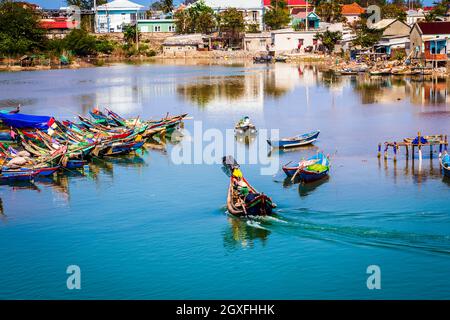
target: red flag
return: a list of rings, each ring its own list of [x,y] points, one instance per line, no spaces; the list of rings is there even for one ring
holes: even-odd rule
[[[54,124],[55,120],[52,116],[47,123],[47,126],[50,127]]]

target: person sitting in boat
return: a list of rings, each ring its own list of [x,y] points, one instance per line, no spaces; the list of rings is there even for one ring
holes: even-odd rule
[[[248,189],[248,187],[247,183],[243,180],[242,176],[243,177],[241,170],[238,168],[236,168],[234,169],[232,174],[234,179],[233,180],[234,185],[239,192],[240,194],[243,187]]]

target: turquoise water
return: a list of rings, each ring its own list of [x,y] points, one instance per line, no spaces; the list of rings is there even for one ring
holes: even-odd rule
[[[333,155],[330,179],[306,186],[287,184],[282,173],[261,176],[259,165],[242,164],[243,172],[255,187],[271,196],[278,205],[275,218],[249,222],[227,216],[225,204],[228,180],[218,165],[175,165],[170,156],[175,145],[168,143],[165,151],[147,149],[135,155],[107,161],[97,160],[85,176],[75,173],[25,185],[0,186],[2,210],[0,225],[0,299],[78,299],[82,298],[183,299],[240,298],[277,299],[377,299],[450,298],[450,181],[441,177],[436,153],[432,159],[426,151],[422,162],[408,160],[400,153],[398,161],[376,159],[377,142],[413,136],[420,130],[424,134],[449,133],[450,109],[447,105],[447,83],[428,84],[390,79],[336,78],[322,72],[315,66],[194,65],[151,64],[147,65],[119,65],[98,68],[0,74],[0,103],[2,107],[22,104],[24,113],[53,114],[62,119],[86,112],[94,105],[108,106],[124,115],[145,118],[187,112],[205,128],[216,128],[223,132],[244,114],[250,116],[258,128],[279,129],[282,137],[320,128],[321,133],[315,146],[280,154],[280,163],[301,159],[320,150]],[[368,290],[366,269],[370,264],[381,267],[381,290]],[[74,264],[81,267],[81,290],[68,290],[66,268]],[[186,130],[193,130],[194,121],[185,121]]]

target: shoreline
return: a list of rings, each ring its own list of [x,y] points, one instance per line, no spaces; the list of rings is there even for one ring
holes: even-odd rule
[[[222,64],[228,62],[249,62],[253,63],[253,59],[257,54],[250,52],[245,52],[237,51],[233,52],[219,51],[211,51],[209,52],[199,52],[200,54],[173,55],[161,54],[151,57],[142,56],[132,57],[108,57],[85,59],[78,58],[70,64],[65,66],[61,65],[39,65],[31,66],[9,65],[0,65],[0,72],[42,71],[47,70],[76,69],[108,66],[117,63],[149,63],[159,61],[175,62],[176,61],[201,61],[205,63],[215,63],[219,62]],[[326,62],[334,57],[330,56],[315,55],[291,55],[287,56],[287,63],[308,62]]]

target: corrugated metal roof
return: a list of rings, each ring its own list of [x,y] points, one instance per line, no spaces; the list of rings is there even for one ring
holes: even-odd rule
[[[420,22],[419,21],[418,26],[423,34],[425,35],[436,34],[450,34],[450,22]]]

